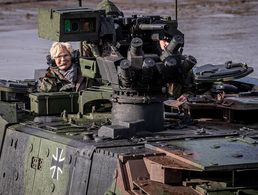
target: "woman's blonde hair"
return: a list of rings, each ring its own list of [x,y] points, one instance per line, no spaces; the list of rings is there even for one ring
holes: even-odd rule
[[[73,49],[70,43],[68,42],[54,42],[51,47],[50,50],[50,55],[52,59],[53,59],[58,56],[58,55],[62,49],[66,49],[69,53],[71,55],[72,55]]]

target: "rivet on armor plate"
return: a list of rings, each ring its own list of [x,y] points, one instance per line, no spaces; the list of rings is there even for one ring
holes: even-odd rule
[[[33,144],[30,144],[29,149],[30,154],[33,150]]]
[[[18,139],[16,139],[14,147],[15,147],[16,150],[18,143]]]
[[[14,177],[15,181],[17,181],[19,177],[19,173],[17,171],[14,173]]]
[[[50,187],[50,192],[54,192],[55,188],[55,184],[53,182]]]
[[[12,148],[13,144],[13,139],[11,139],[11,143],[10,145]]]
[[[45,151],[46,157],[48,157],[50,152],[49,148],[48,147]]]
[[[69,164],[73,163],[72,162],[72,155],[70,155],[69,158]]]

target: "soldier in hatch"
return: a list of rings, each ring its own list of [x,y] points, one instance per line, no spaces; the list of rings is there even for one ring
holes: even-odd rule
[[[44,77],[40,78],[40,92],[47,92],[68,91],[77,91],[81,90],[85,88],[85,78],[81,76],[80,68],[78,62],[79,54],[74,51],[70,43],[58,42],[54,42],[50,50],[50,56],[47,56],[48,63],[49,67]]]
[[[176,76],[179,77],[173,82],[167,84],[168,86],[168,91],[169,95],[181,102],[186,102],[188,97],[188,96],[192,94],[193,83],[193,76],[192,67],[197,63],[196,59],[192,56],[183,56],[182,54],[181,61],[182,61],[179,67],[177,67],[181,69],[177,72],[180,73]],[[160,54],[165,50],[168,45],[169,45],[170,41],[169,39],[161,39],[163,40],[159,40],[158,47],[159,45]]]
[[[180,73],[180,79],[178,79],[172,83],[167,84],[169,89],[169,94],[176,99],[182,102],[186,101],[189,94],[190,94],[189,89],[190,84],[191,86],[192,80],[192,70],[188,70],[184,72],[183,71],[182,76]],[[82,51],[83,57],[95,57],[95,58],[100,56],[102,57],[106,56],[110,54],[110,51],[109,42],[102,39],[101,41],[97,43],[83,41],[83,49]],[[117,17],[122,16],[123,16],[123,14],[111,1],[107,0],[103,0],[102,2],[97,5],[97,9],[100,10],[105,10],[107,16]],[[159,40],[158,45],[159,47],[157,53],[160,55],[170,43],[171,38],[170,36],[170,40],[167,36],[166,39]]]

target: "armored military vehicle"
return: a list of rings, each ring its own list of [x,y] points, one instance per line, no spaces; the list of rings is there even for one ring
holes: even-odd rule
[[[258,168],[257,123],[258,105],[257,80],[245,77],[254,70],[243,63],[226,62],[220,65],[207,64],[193,69],[196,63],[194,57],[183,55],[184,37],[177,27],[177,21],[168,17],[154,16],[109,16],[102,10],[94,10],[85,8],[43,10],[39,11],[39,36],[56,41],[85,41],[93,43],[108,43],[108,55],[95,57],[80,57],[80,65],[82,74],[95,82],[84,90],[79,92],[61,92],[41,93],[37,92],[37,80],[10,81],[0,80],[0,194],[86,194],[91,195],[110,194],[149,194],[153,195],[170,194],[258,194]],[[191,93],[186,103],[179,102],[168,95],[168,82],[183,85],[189,74],[193,75],[189,89]],[[170,42],[164,51],[157,50],[157,41],[170,37]]]

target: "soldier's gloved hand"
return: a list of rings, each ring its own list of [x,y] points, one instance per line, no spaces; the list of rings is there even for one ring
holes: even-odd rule
[[[184,103],[187,102],[187,96],[181,95],[178,99],[177,97],[177,101]]]
[[[71,83],[69,84],[67,84],[62,87],[61,87],[59,91],[75,91],[75,85]]]

